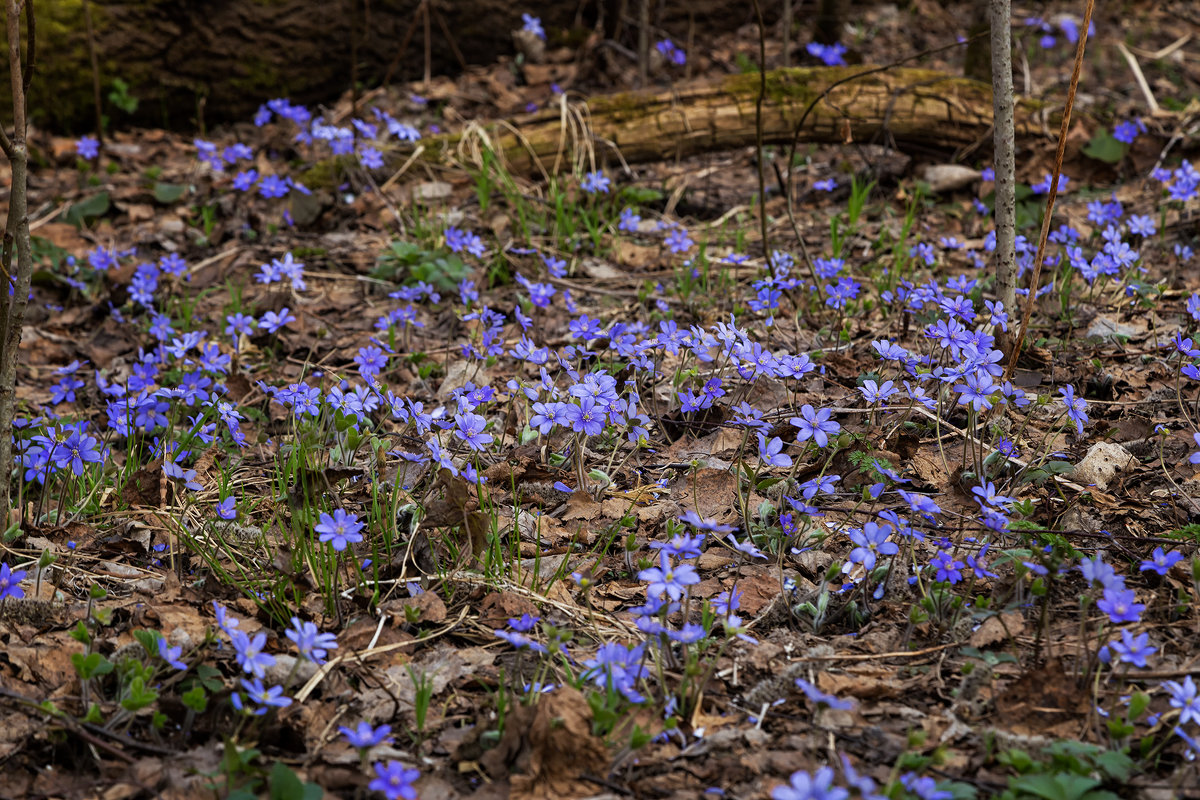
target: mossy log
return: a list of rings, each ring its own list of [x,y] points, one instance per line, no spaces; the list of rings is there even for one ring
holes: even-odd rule
[[[590,97],[576,115],[556,107],[482,128],[489,142],[515,173],[571,170],[583,144],[594,149],[598,161],[616,163],[616,150],[627,163],[648,162],[754,145],[756,138],[756,104],[761,80],[756,72],[685,85],[663,92],[634,92]],[[990,151],[992,97],[990,85],[929,70],[896,68],[839,83],[870,68],[857,66],[777,69],[768,72],[762,112],[763,141],[768,144],[790,144],[806,108],[819,97],[799,131],[800,141],[821,143],[878,142],[910,150],[953,152],[977,146],[984,152]],[[1017,138],[1039,137],[1058,126],[1057,117],[1036,101],[1019,101],[1016,114]],[[423,140],[423,157],[442,159],[479,146],[479,131],[465,132]]]

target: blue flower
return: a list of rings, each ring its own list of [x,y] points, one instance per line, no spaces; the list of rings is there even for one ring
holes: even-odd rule
[[[377,728],[372,727],[367,721],[360,721],[354,729],[344,726],[339,726],[338,730],[353,747],[363,749],[373,747],[390,740],[391,727],[387,725],[382,725]]]
[[[319,522],[314,529],[319,535],[319,542],[331,542],[335,551],[344,551],[348,543],[357,543],[363,540],[362,531],[366,524],[358,521],[357,516],[342,509],[336,509],[333,515],[321,512]]]
[[[523,31],[533,35],[542,40],[546,40],[546,34],[542,25],[540,18],[526,13],[522,13]]]
[[[660,566],[641,570],[638,575],[638,579],[647,583],[647,596],[660,599],[664,594],[673,601],[679,601],[687,592],[687,587],[699,583],[700,578],[694,567],[684,564],[672,565],[667,553],[660,553]]]
[[[801,442],[811,439],[819,447],[825,448],[828,444],[828,435],[840,433],[840,424],[831,420],[831,411],[827,409],[814,410],[811,405],[805,404],[801,409],[800,417],[789,418],[789,423],[798,429],[796,441]]]
[[[602,171],[587,172],[579,187],[588,194],[609,193],[611,180],[605,176]]]
[[[25,595],[24,591],[18,584],[27,576],[27,571],[23,570],[12,570],[7,563],[0,563],[0,602],[6,598],[11,597],[15,599],[22,599]]]
[[[849,791],[841,787],[833,786],[834,772],[830,766],[822,766],[814,775],[802,769],[795,772],[790,776],[789,784],[778,786],[772,790],[771,800],[848,800]]]
[[[169,665],[178,670],[187,670],[187,664],[181,660],[182,650],[182,646],[170,647],[165,639],[160,636],[157,641],[157,647],[159,656]]]
[[[1174,550],[1169,553],[1165,553],[1160,545],[1154,551],[1150,560],[1145,560],[1141,562],[1140,571],[1152,571],[1161,576],[1166,575],[1170,568],[1184,559],[1183,554]]]
[[[291,622],[293,627],[284,632],[286,637],[293,642],[301,656],[314,663],[320,665],[325,663],[328,650],[338,648],[335,634],[326,632],[321,633],[314,623],[305,621],[293,616]]]
[[[1182,683],[1170,680],[1162,682],[1161,687],[1168,692],[1170,705],[1180,711],[1179,724],[1184,725],[1191,721],[1200,722],[1200,698],[1198,694],[1196,685],[1192,677],[1188,674]]]
[[[369,783],[369,790],[383,792],[387,800],[416,800],[418,794],[413,784],[420,776],[418,769],[408,769],[398,761],[392,760],[386,763],[380,762],[373,765],[377,777]]]
[[[782,451],[784,446],[780,437],[774,437],[768,441],[761,431],[758,435],[760,460],[767,466],[782,467],[790,467],[793,463],[792,458]]]
[[[1130,589],[1112,587],[1105,589],[1103,596],[1096,604],[1098,609],[1109,615],[1111,622],[1115,624],[1138,621],[1146,606],[1136,602],[1136,596],[1134,590]]]
[[[258,678],[265,676],[265,670],[276,663],[276,659],[272,655],[262,652],[266,642],[266,632],[260,632],[252,638],[245,633],[228,625],[224,629],[231,639],[235,652],[235,658],[244,671],[253,675]]]

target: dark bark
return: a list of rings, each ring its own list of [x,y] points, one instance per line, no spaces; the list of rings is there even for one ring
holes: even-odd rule
[[[104,105],[113,125],[140,124],[185,129],[198,125],[247,120],[264,100],[281,95],[304,104],[330,102],[352,86],[354,78],[368,86],[379,85],[388,74],[394,82],[421,80],[425,73],[425,25],[416,0],[91,0],[102,94],[106,97],[115,77],[128,83],[140,106],[132,116]],[[431,74],[458,74],[462,61],[483,65],[515,52],[511,32],[521,27],[522,12],[540,16],[553,44],[580,43],[603,15],[606,27],[616,25],[620,3],[609,0],[433,0],[429,44]],[[84,133],[94,127],[94,97],[82,0],[33,0],[40,21],[41,52],[54,54],[44,60],[32,88],[37,123],[60,132]],[[698,0],[667,3],[651,37],[685,39],[690,10],[701,28],[745,23],[748,14],[743,0]],[[6,97],[0,101],[0,117],[12,120]],[[626,20],[622,37],[636,36],[635,26]],[[629,2],[626,15],[637,7]]]

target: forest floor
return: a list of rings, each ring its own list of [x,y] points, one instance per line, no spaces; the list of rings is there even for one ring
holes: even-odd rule
[[[426,84],[386,87],[315,110],[272,100],[254,121],[197,137],[156,130],[112,132],[103,143],[36,132],[30,207],[37,267],[19,378],[20,503],[0,547],[0,798],[358,797],[487,798],[1199,797],[1200,433],[1198,261],[1200,26],[1187,10],[1138,1],[1100,14],[1088,50],[1048,245],[1019,362],[1003,364],[994,334],[1020,330],[1023,309],[998,308],[990,260],[992,186],[984,153],[898,152],[874,141],[832,146],[733,150],[665,163],[627,165],[603,147],[584,171],[536,178],[511,173],[487,151],[436,163],[413,155],[432,137],[550,105],[584,113],[589,95],[633,87],[637,66],[610,42],[546,48],[544,63],[518,58]],[[850,62],[885,64],[966,36],[964,10],[929,2],[863,7],[844,39]],[[1061,108],[1074,56],[1075,7],[1013,13],[1017,90]],[[687,59],[654,58],[656,89],[758,67],[759,34],[673,32]],[[1056,141],[1054,130],[1018,152],[1018,259],[1029,287]],[[912,63],[959,75],[963,50],[951,48]],[[791,63],[817,63],[798,38]],[[778,39],[767,38],[767,66],[781,62]]]

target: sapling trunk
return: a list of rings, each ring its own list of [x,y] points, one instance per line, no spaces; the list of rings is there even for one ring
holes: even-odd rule
[[[1014,96],[1011,49],[1011,11],[1010,0],[991,0],[991,42],[994,132],[994,154],[993,165],[995,173],[994,196],[996,247],[993,255],[997,294],[1007,313],[1014,314],[1016,306],[1015,217],[1015,153]],[[998,330],[995,335],[1000,348],[1008,357],[1013,353],[1012,336]]]
[[[15,387],[20,343],[32,273],[32,258],[27,203],[28,154],[26,136],[26,72],[23,68],[20,41],[21,4],[16,0],[6,0],[6,16],[13,113],[13,131],[11,136],[0,127],[0,146],[10,163],[12,179],[0,270],[11,293],[0,294],[0,515],[3,529],[7,529],[11,502],[11,479],[13,471],[12,425],[15,413]],[[32,3],[25,3],[28,31],[34,31]],[[32,70],[33,41],[30,41],[28,71]]]

